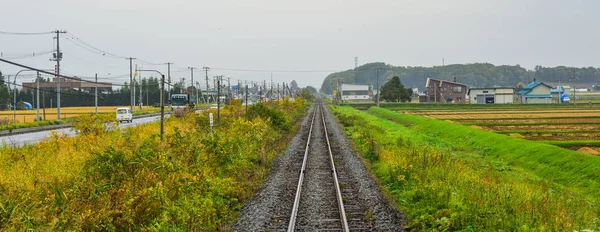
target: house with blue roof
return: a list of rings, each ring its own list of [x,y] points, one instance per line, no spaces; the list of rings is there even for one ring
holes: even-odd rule
[[[542,83],[544,82],[539,82],[535,80],[524,87],[524,88],[516,93],[518,97],[519,102],[529,104],[548,104],[553,102],[552,97],[551,91],[552,87],[549,85]]]

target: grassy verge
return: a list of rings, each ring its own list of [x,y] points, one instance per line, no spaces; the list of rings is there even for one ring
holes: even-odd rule
[[[460,123],[463,125],[472,126],[470,125],[481,126],[527,126],[548,125],[595,125],[600,123],[598,122],[529,122],[525,121],[527,122],[474,122]],[[533,120],[528,118],[526,119],[521,119],[524,120]],[[497,120],[500,121],[502,120]]]
[[[497,130],[499,131],[494,131],[495,133],[502,134],[579,134],[596,133],[600,133],[600,130]]]
[[[578,147],[600,147],[600,141],[596,140],[571,140],[569,141],[540,141],[540,142],[557,146],[565,148]]]
[[[593,119],[600,118],[600,116],[574,116],[570,117],[560,116],[549,116],[545,117],[526,118],[520,117],[509,117],[487,118],[435,118],[439,120],[461,121],[479,120],[483,121],[506,120],[537,120],[558,119],[563,119],[567,120],[572,119]]]
[[[164,141],[160,142],[158,122],[114,131],[106,130],[103,116],[88,115],[80,121],[93,123],[77,123],[77,129],[86,133],[75,137],[67,137],[56,134],[46,141],[20,148],[0,147],[0,230],[18,231],[31,230],[54,231],[212,231],[225,229],[237,216],[245,201],[250,198],[261,185],[268,172],[272,161],[286,145],[293,134],[293,126],[306,109],[306,105],[300,98],[293,102],[285,102],[251,106],[247,116],[243,115],[244,110],[239,106],[228,106],[221,110],[221,123],[211,129],[207,112],[203,114],[189,114],[183,117],[166,119]],[[104,117],[105,121],[115,117]]]
[[[354,143],[357,149],[371,164],[376,176],[384,182],[383,187],[391,192],[399,206],[411,218],[408,229],[423,230],[505,230],[509,231],[522,230],[564,230],[596,229],[600,228],[599,176],[600,158],[589,156],[548,145],[513,138],[446,122],[412,115],[402,115],[383,109],[373,108],[367,113],[348,107],[340,107],[333,110],[348,136]]]
[[[525,110],[532,109],[530,110],[551,109],[600,109],[600,104],[579,104],[575,105],[571,104],[492,104],[488,105],[476,104],[427,104],[385,103],[381,103],[380,107],[395,111],[399,110],[416,111],[422,110],[427,111],[446,111],[450,110],[459,111],[482,110]],[[363,103],[359,104],[347,104],[355,108],[363,109],[367,109],[375,105],[375,103]]]
[[[64,120],[58,120],[44,121],[32,122],[24,123],[10,124],[0,125],[0,131],[5,130],[11,130],[25,128],[30,128],[44,126],[53,125],[57,125],[69,122],[72,119],[66,119]]]

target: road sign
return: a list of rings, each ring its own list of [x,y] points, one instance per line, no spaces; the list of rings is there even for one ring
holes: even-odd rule
[[[235,85],[231,87],[233,88],[232,89],[236,91],[239,90],[239,86]]]
[[[209,118],[211,131],[212,133],[213,121],[213,114],[211,113],[209,113]]]

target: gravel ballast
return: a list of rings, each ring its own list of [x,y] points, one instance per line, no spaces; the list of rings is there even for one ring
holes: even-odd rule
[[[344,186],[342,192],[349,224],[351,231],[402,231],[400,215],[395,209],[389,207],[389,203],[380,190],[377,184],[351,149],[351,144],[345,136],[341,127],[336,121],[327,106],[322,106],[323,111],[332,148],[332,152],[340,181],[340,186]],[[293,137],[284,153],[273,162],[270,174],[263,187],[257,194],[250,199],[242,210],[240,217],[232,228],[237,231],[286,231],[288,226],[305,149],[313,112],[317,110],[318,104],[314,104],[303,120],[297,134]],[[301,200],[301,211],[305,213],[313,209],[315,215],[319,215],[321,205],[330,203],[316,202],[302,203],[302,200],[323,199],[309,197],[320,191],[318,186],[309,187],[305,182],[317,178],[305,176],[305,181],[303,185],[308,186],[303,191],[308,191],[306,196]],[[313,128],[313,132],[321,135],[313,135],[310,146],[319,144],[314,140],[325,140],[323,129]],[[309,148],[310,153],[326,149],[326,145],[313,148]],[[301,229],[309,230],[318,229],[309,225]],[[319,111],[314,120],[322,120]],[[322,127],[322,121],[319,123],[315,122],[315,127]],[[321,184],[322,188],[330,188],[330,186]],[[309,168],[307,165],[307,175],[309,175]],[[309,204],[304,208],[302,204]],[[337,202],[330,202],[331,205]]]

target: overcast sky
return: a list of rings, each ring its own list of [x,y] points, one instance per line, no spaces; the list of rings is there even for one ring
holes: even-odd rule
[[[600,20],[600,1],[594,0],[457,0],[453,1],[431,0],[303,0],[299,1],[277,0],[222,0],[218,1],[188,0],[109,0],[93,1],[71,0],[2,0],[2,9],[0,31],[19,32],[41,32],[59,29],[69,31],[60,41],[64,56],[61,67],[67,75],[111,77],[111,82],[120,83],[128,80],[129,62],[123,58],[117,58],[92,52],[74,44],[72,35],[97,48],[119,55],[136,57],[148,62],[158,63],[173,62],[171,78],[175,81],[185,77],[188,82],[190,73],[184,68],[210,66],[209,76],[222,75],[238,80],[268,81],[272,72],[275,82],[296,80],[301,86],[312,85],[319,88],[328,71],[354,69],[354,57],[358,56],[359,64],[379,61],[398,66],[440,66],[444,57],[446,64],[484,62],[495,64],[518,64],[531,70],[535,65],[600,66],[600,32],[598,28]],[[4,57],[16,57],[35,52],[50,51],[54,46],[53,35],[17,36],[0,34],[0,50]],[[42,69],[54,69],[54,63],[49,61],[50,54],[13,60]],[[2,63],[0,69],[4,74],[13,74],[21,69]],[[137,65],[166,72],[166,65],[152,66],[136,60]],[[221,69],[268,70],[259,72],[229,71]],[[205,75],[200,71],[196,71],[194,82]],[[277,71],[311,71],[307,72],[281,72]],[[24,76],[24,80],[33,78]]]

